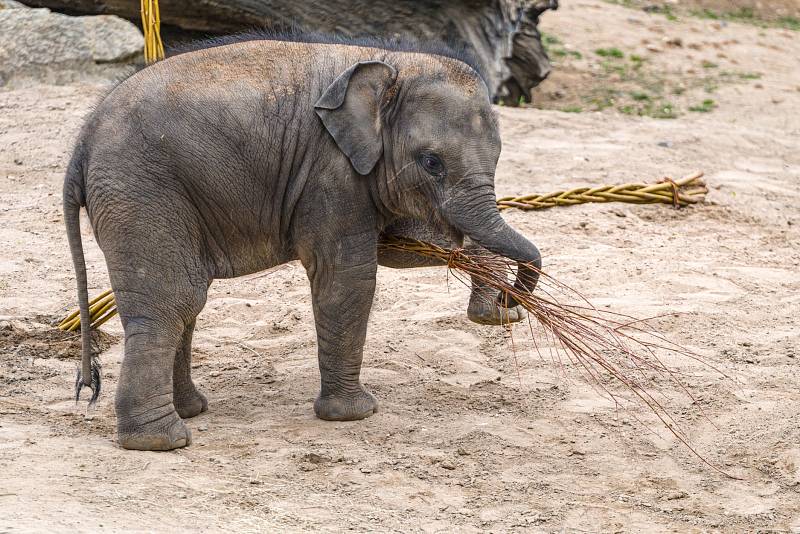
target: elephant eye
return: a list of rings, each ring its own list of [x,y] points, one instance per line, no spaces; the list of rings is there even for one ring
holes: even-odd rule
[[[419,162],[426,172],[434,176],[442,177],[445,173],[445,168],[443,163],[439,157],[435,154],[429,153],[421,153],[419,157]]]

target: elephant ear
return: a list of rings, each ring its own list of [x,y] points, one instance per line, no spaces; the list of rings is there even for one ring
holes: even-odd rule
[[[390,89],[396,81],[397,72],[392,66],[380,61],[367,61],[357,63],[338,76],[315,104],[315,110],[339,148],[349,159],[356,171],[363,176],[369,174],[375,166],[383,152],[381,114],[381,109]]]

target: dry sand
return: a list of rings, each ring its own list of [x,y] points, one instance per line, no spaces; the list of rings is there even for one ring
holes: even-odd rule
[[[616,531],[739,532],[800,530],[800,68],[800,35],[789,31],[689,19],[677,21],[590,0],[570,3],[545,17],[543,26],[586,54],[608,45],[645,55],[650,66],[675,76],[688,64],[712,59],[723,68],[762,73],[762,79],[723,84],[712,94],[718,109],[671,120],[631,117],[612,111],[579,114],[537,109],[500,109],[504,147],[497,177],[498,194],[544,192],[577,185],[650,180],[703,168],[712,191],[705,206],[677,211],[667,206],[591,205],[532,213],[507,212],[508,221],[540,245],[548,272],[585,294],[598,306],[641,317],[676,312],[656,323],[663,333],[717,363],[734,381],[687,361],[670,359],[698,399],[692,406],[665,382],[680,423],[702,455],[741,479],[728,478],[704,465],[639,406],[617,412],[570,365],[562,369],[537,355],[526,327],[514,329],[515,355],[504,329],[472,325],[465,317],[467,289],[448,281],[445,269],[381,270],[365,353],[363,379],[381,401],[381,413],[359,423],[325,423],[312,417],[318,377],[308,284],[301,266],[292,264],[267,276],[215,282],[196,329],[194,377],[210,399],[210,410],[189,422],[195,442],[187,449],[166,453],[124,451],[114,443],[113,398],[122,350],[118,320],[106,324],[108,350],[102,355],[106,388],[90,419],[70,398],[78,345],[52,331],[49,323],[75,304],[74,280],[60,209],[62,174],[81,119],[103,89],[84,85],[0,91],[0,532],[117,530],[142,531],[376,530],[381,531]],[[109,286],[102,257],[85,224],[84,236],[92,294]],[[642,43],[681,35],[684,45],[650,53]],[[704,99],[702,87],[681,98]]]

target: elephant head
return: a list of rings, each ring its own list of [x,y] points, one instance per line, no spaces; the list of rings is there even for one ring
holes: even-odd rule
[[[357,173],[372,181],[383,210],[395,215],[437,219],[492,252],[518,262],[516,288],[532,292],[538,279],[536,269],[541,268],[541,257],[537,247],[509,226],[501,216],[496,204],[494,181],[501,145],[498,123],[486,86],[479,74],[465,63],[447,57],[427,55],[420,66],[420,59],[408,66],[400,56],[394,64],[390,56],[386,61],[364,61],[354,65],[338,76],[317,102],[315,108],[325,127]]]

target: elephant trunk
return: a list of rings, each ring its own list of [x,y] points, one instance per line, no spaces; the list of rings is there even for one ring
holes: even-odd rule
[[[541,267],[541,256],[537,247],[505,222],[497,207],[493,188],[489,187],[483,194],[469,198],[456,198],[449,202],[444,216],[458,229],[479,245],[494,253],[517,262],[518,269],[514,287],[522,292],[529,293],[535,289]],[[508,302],[502,303],[511,308],[518,304],[514,298],[508,295]]]

